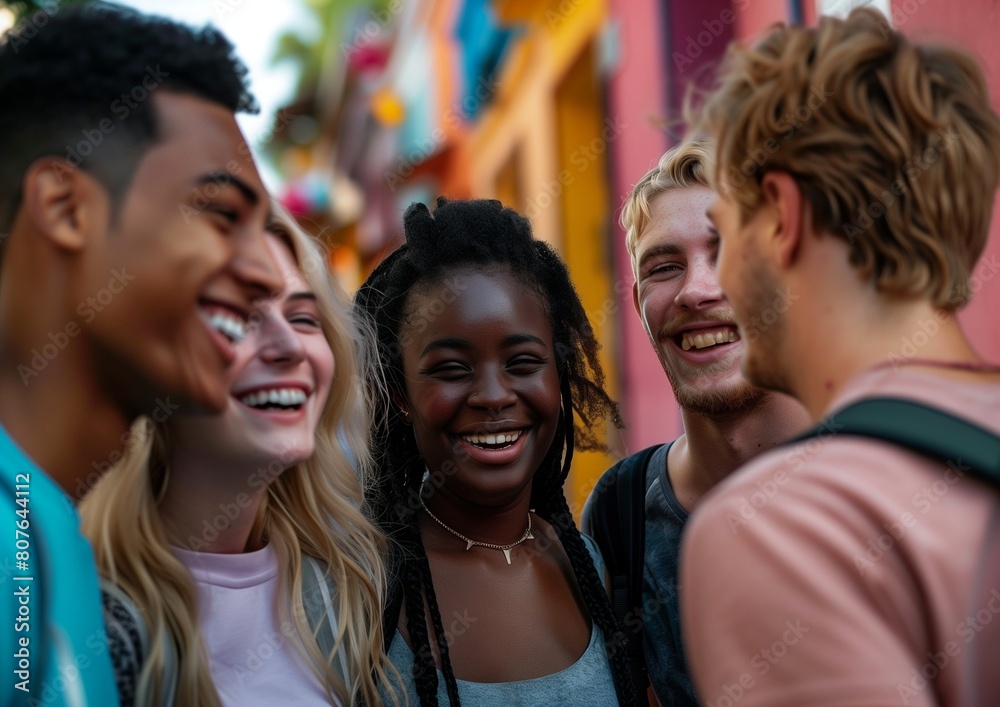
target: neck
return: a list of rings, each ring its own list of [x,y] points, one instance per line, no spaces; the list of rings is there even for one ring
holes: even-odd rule
[[[491,507],[474,506],[450,494],[444,489],[438,489],[423,499],[427,509],[451,530],[475,541],[499,545],[505,545],[518,541],[523,535],[527,526],[531,491],[530,487],[506,505]],[[424,517],[421,526],[425,539],[451,547],[463,542],[428,516]]]
[[[788,352],[797,363],[793,366],[787,365],[791,358],[786,358],[783,368],[789,371],[789,387],[816,420],[827,414],[831,405],[849,381],[865,371],[878,366],[890,366],[917,360],[948,365],[956,369],[980,367],[982,360],[969,344],[954,315],[935,308],[927,301],[912,300],[901,302],[870,294],[854,303],[847,302],[841,307],[825,307],[826,317],[810,321],[808,316],[797,317],[798,321],[789,325],[789,331],[797,331],[794,350]],[[932,368],[938,375],[949,375],[947,366]]]
[[[260,546],[250,547],[251,530],[267,489],[248,483],[256,469],[222,467],[219,462],[186,458],[183,454],[171,453],[167,489],[157,507],[170,543],[183,548],[200,552],[234,554],[257,550]]]
[[[685,432],[671,448],[668,459],[668,472],[675,496],[686,510],[692,510],[706,493],[724,478],[755,456],[780,444],[808,427],[808,415],[798,402],[783,394],[771,393],[761,397],[751,408],[725,417],[710,416],[689,411],[682,411]]]
[[[18,356],[6,347],[0,355],[0,422],[27,455],[73,498],[78,499],[120,458],[122,441],[132,420],[96,381],[83,351],[84,341],[70,339],[66,348],[49,360],[36,348],[37,355]]]

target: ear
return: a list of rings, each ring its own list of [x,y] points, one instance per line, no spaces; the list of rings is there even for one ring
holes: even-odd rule
[[[23,179],[23,207],[27,216],[41,234],[46,237],[58,248],[69,251],[79,251],[84,248],[95,229],[103,231],[106,226],[109,209],[109,200],[106,190],[94,178],[63,160],[55,157],[46,157],[36,161],[30,166]]]
[[[777,266],[787,267],[793,264],[797,258],[804,236],[804,217],[807,205],[793,176],[785,172],[772,171],[765,174],[761,183],[763,206],[771,211],[773,219],[773,229],[771,235],[771,243]]]
[[[638,283],[636,279],[633,283],[631,290],[632,292],[632,302],[635,310],[637,314],[641,317],[641,311],[639,302],[638,291]]]
[[[411,424],[410,409],[409,404],[404,394],[403,394],[395,390],[389,393],[393,403],[399,408],[404,421],[407,425]]]

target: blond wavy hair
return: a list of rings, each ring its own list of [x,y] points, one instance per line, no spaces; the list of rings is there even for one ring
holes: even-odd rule
[[[761,200],[760,181],[769,170],[791,173],[812,209],[814,228],[847,240],[850,263],[883,294],[925,297],[949,312],[965,305],[970,298],[969,275],[985,247],[1000,167],[1000,122],[991,107],[983,74],[972,57],[955,48],[911,43],[872,8],[858,8],[845,19],[822,17],[815,28],[777,26],[753,47],[730,46],[715,88],[701,107],[699,127],[716,140],[715,186],[737,202],[742,220],[754,213]]]
[[[328,272],[320,249],[277,204],[270,230],[288,242],[304,277],[316,295],[324,330],[338,366],[316,434],[315,452],[309,460],[284,470],[269,484],[251,530],[251,542],[272,544],[281,563],[282,621],[290,620],[297,630],[296,646],[327,690],[346,704],[379,704],[377,685],[385,682],[387,668],[382,636],[382,598],[385,594],[385,539],[362,511],[371,466],[366,389],[358,374],[366,364],[370,346],[351,314],[346,295]],[[140,694],[162,695],[167,649],[179,656],[175,703],[192,707],[215,707],[221,704],[212,680],[208,658],[198,629],[195,585],[189,571],[171,552],[157,506],[170,479],[166,461],[170,429],[144,418],[133,426],[124,458],[97,483],[80,504],[83,533],[92,541],[99,572],[127,592],[144,616],[150,633],[152,649],[146,658],[139,681]],[[318,559],[328,570],[337,588],[334,602],[339,628],[332,654],[323,656],[308,624],[301,591],[302,554]],[[345,685],[333,668],[336,653],[345,655],[351,682]]]
[[[704,137],[696,137],[685,141],[666,152],[660,159],[656,167],[648,171],[633,187],[624,204],[620,218],[620,223],[626,234],[626,246],[631,259],[634,276],[638,277],[638,263],[636,259],[636,249],[640,235],[651,219],[651,203],[656,196],[667,191],[695,187],[710,187],[710,171],[712,163],[709,140]]]

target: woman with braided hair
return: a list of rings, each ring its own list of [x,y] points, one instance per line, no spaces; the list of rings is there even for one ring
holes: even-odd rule
[[[636,704],[624,651],[613,649],[619,634],[603,580],[603,565],[595,545],[577,530],[562,489],[576,445],[587,450],[601,447],[590,427],[609,416],[621,427],[617,407],[604,390],[596,340],[564,264],[549,246],[533,238],[528,220],[496,201],[439,201],[433,216],[424,204],[413,204],[404,216],[406,242],[376,268],[357,294],[356,309],[376,329],[379,367],[368,372],[368,385],[375,401],[372,429],[376,463],[370,506],[395,547],[388,565],[393,586],[385,623],[389,657],[401,675],[411,705]],[[583,425],[575,429],[574,412]]]

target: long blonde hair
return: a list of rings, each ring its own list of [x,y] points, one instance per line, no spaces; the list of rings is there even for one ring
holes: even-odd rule
[[[317,430],[314,456],[283,471],[268,469],[255,472],[270,481],[252,527],[250,540],[272,544],[282,566],[281,621],[291,619],[298,637],[297,646],[330,695],[349,705],[361,699],[368,704],[379,704],[377,685],[385,682],[386,662],[382,634],[382,598],[385,594],[384,537],[366,517],[362,507],[371,467],[367,394],[359,373],[368,358],[369,340],[349,312],[347,296],[328,273],[320,248],[277,204],[271,230],[288,242],[304,278],[315,292],[326,336],[338,368]],[[132,427],[124,458],[98,482],[81,503],[82,530],[93,544],[99,572],[124,590],[134,600],[149,628],[151,646],[139,679],[140,694],[163,695],[167,650],[179,655],[175,697],[178,704],[202,707],[220,706],[198,624],[194,581],[185,566],[171,553],[157,507],[170,478],[166,463],[169,429],[143,417]],[[316,558],[326,567],[336,586],[334,601],[338,629],[332,654],[323,656],[308,624],[301,591],[302,554]],[[345,685],[332,666],[338,651],[346,657],[351,684]]]

